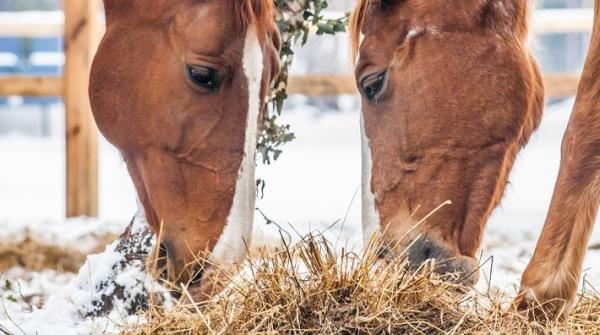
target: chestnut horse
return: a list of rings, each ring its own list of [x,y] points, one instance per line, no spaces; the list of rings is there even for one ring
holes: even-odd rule
[[[169,279],[177,283],[191,283],[190,292],[195,301],[203,300],[213,290],[208,273],[215,273],[215,265],[230,264],[244,257],[251,236],[255,201],[255,155],[260,122],[271,83],[278,74],[280,39],[274,21],[273,0],[104,0],[107,27],[91,70],[90,95],[94,117],[102,134],[121,151],[132,179],[149,225],[161,238],[161,250],[166,254]],[[199,258],[210,260],[212,266],[199,264]]]
[[[388,250],[397,255],[406,255],[413,267],[434,259],[439,273],[457,272],[464,274],[461,280],[468,284],[476,283],[478,276],[478,262],[476,256],[487,220],[501,199],[517,153],[526,143],[540,122],[544,104],[544,91],[539,68],[526,46],[529,5],[523,0],[359,0],[351,21],[353,49],[358,58],[355,71],[357,83],[362,96],[363,165],[363,226],[366,238],[380,228]],[[448,200],[452,201],[422,221],[429,213]]]
[[[476,252],[480,245],[485,224],[500,200],[517,153],[540,123],[544,100],[544,91],[539,69],[526,46],[530,6],[526,0],[360,0],[351,19],[353,50],[359,56],[356,66],[356,78],[362,96],[363,162],[363,223],[366,238],[379,229],[392,252],[405,253],[414,266],[435,259],[437,272],[461,272],[464,283],[473,284],[477,281]],[[532,305],[543,304],[546,315],[562,316],[573,302],[581,273],[583,260],[600,201],[600,118],[598,112],[600,103],[600,0],[595,0],[596,15],[591,47],[580,86],[574,111],[563,142],[561,170],[547,220],[532,260],[523,275],[521,293],[514,302],[517,308],[526,312]],[[448,200],[452,202],[422,221],[436,207]]]

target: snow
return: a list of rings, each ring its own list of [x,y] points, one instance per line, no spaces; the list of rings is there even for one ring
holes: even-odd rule
[[[0,137],[0,155],[2,162],[0,173],[0,220],[10,220],[12,225],[14,221],[26,221],[39,227],[45,223],[33,223],[33,221],[52,221],[56,222],[64,220],[65,196],[64,174],[65,169],[64,154],[65,147],[64,140],[60,135],[50,138],[38,138],[26,137],[16,134]],[[100,171],[100,216],[104,222],[121,222],[122,228],[128,223],[136,209],[132,183],[127,173],[126,168],[118,152],[103,140],[100,145],[100,163],[102,167]],[[0,230],[2,232],[10,226],[3,224]],[[57,130],[56,134],[62,133]]]
[[[297,140],[288,145],[280,159],[271,166],[257,166],[257,177],[266,179],[265,198],[257,200],[257,206],[292,237],[315,230],[326,231],[328,236],[350,246],[361,245],[360,210],[361,152],[359,113],[354,107],[344,111],[323,113],[312,107],[286,109],[282,120],[293,125]],[[25,230],[58,244],[86,248],[89,236],[106,232],[122,232],[137,207],[133,188],[118,152],[103,140],[100,145],[100,219],[63,219],[64,198],[64,142],[61,135],[42,139],[14,135],[0,137],[0,241],[22,237]],[[492,285],[513,293],[534,248],[542,227],[552,194],[560,159],[560,143],[574,101],[570,100],[547,108],[541,128],[518,158],[503,202],[490,221],[486,230],[482,252],[482,273],[479,288],[485,291],[487,278],[491,278]],[[116,312],[106,317],[80,319],[91,300],[89,288],[101,281],[102,274],[116,275],[117,284],[138,288],[135,284],[145,280],[142,274],[131,269],[115,273],[112,267],[122,256],[109,246],[103,256],[91,256],[86,266],[91,270],[78,276],[47,271],[36,273],[15,268],[0,274],[0,302],[6,310],[0,309],[0,324],[20,334],[16,323],[28,334],[95,334],[117,329],[119,324],[136,321]],[[585,279],[600,288],[600,251],[595,250],[588,253],[585,263]],[[264,224],[265,220],[257,212],[254,241],[276,241],[280,239],[277,226]],[[600,227],[598,224],[591,239],[593,244],[600,244]],[[5,288],[5,279],[14,284],[10,290]],[[45,302],[43,309],[37,307]]]
[[[64,333],[65,330],[83,327],[89,329],[93,332],[105,329],[108,325],[102,325],[100,329],[93,325],[87,324],[90,320],[84,320],[85,325],[82,324],[82,317],[88,314],[91,301],[97,297],[90,294],[94,291],[90,289],[96,286],[120,259],[121,255],[113,251],[104,253],[100,256],[90,256],[82,269],[88,269],[89,277],[86,277],[87,273],[84,271],[78,276],[74,278],[65,286],[56,293],[51,295],[43,308],[34,310],[31,314],[22,314],[17,316],[13,316],[13,321],[21,331],[29,334],[38,331],[42,331],[48,334],[55,334]]]
[[[13,67],[17,65],[19,60],[18,56],[16,54],[8,52],[0,52],[0,66],[5,67]]]
[[[148,253],[153,244],[142,240],[134,240],[130,250],[128,245],[124,250],[117,240],[109,245],[103,253],[90,255],[78,274],[65,283],[65,275],[58,275],[56,279],[63,285],[50,285],[53,289],[47,300],[34,305],[25,302],[24,296],[30,291],[39,298],[47,280],[57,274],[50,272],[41,275],[42,280],[34,281],[40,277],[34,275],[25,283],[29,286],[24,290],[9,279],[5,282],[5,292],[1,297],[11,302],[12,306],[6,309],[2,319],[9,319],[5,326],[11,331],[29,334],[50,334],[117,333],[120,326],[129,322],[139,322],[132,312],[149,292],[156,292],[166,298],[165,290],[157,284],[143,268],[143,261],[125,261],[124,256],[141,253]],[[132,236],[145,231],[146,223],[142,215],[137,215],[131,228]],[[108,315],[103,315],[104,304],[112,306]],[[22,279],[15,282],[20,283]]]
[[[78,309],[78,303],[90,299],[89,291],[82,288],[76,291],[78,278],[70,274],[64,274],[48,270],[41,272],[27,272],[17,268],[3,274],[0,295],[3,311],[0,315],[0,324],[16,334],[102,334],[109,330],[116,330],[119,325],[110,320],[126,320],[116,312],[104,318],[90,318],[83,320],[82,315],[82,310]],[[6,289],[9,284],[11,289]]]

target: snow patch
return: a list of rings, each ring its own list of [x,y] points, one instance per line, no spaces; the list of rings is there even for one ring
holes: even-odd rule
[[[135,315],[136,311],[147,307],[150,297],[156,295],[169,306],[170,300],[168,292],[153,280],[145,270],[145,262],[154,245],[154,236],[148,229],[143,216],[136,216],[125,233],[119,239],[108,246],[104,252],[89,257],[77,275],[65,286],[49,297],[43,308],[34,308],[31,312],[4,316],[13,322],[5,322],[5,326],[14,333],[39,334],[80,334],[117,332],[120,325],[130,322],[140,322]]]

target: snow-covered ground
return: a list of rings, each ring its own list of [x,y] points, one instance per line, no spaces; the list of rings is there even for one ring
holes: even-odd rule
[[[328,233],[340,235],[342,240],[351,245],[357,244],[362,238],[360,230],[360,201],[358,193],[360,182],[360,141],[358,113],[355,109],[342,112],[319,113],[316,109],[305,107],[286,111],[283,120],[292,124],[298,139],[287,146],[281,158],[271,166],[259,166],[258,176],[266,180],[267,185],[264,197],[256,204],[267,216],[289,232],[296,230],[302,233],[324,228],[339,220],[338,224]],[[131,183],[118,153],[104,140],[100,146],[100,218],[96,220],[64,220],[64,142],[60,136],[42,139],[13,135],[0,137],[0,242],[21,237],[26,230],[58,244],[85,247],[89,233],[119,232],[128,224],[135,211],[135,198]],[[484,263],[481,285],[483,289],[489,274],[493,285],[512,293],[531,254],[542,226],[552,193],[560,159],[560,144],[572,105],[572,100],[547,108],[542,126],[526,149],[520,154],[502,205],[494,214],[487,228],[482,254],[482,262],[493,255],[493,262]],[[36,307],[36,300],[25,303],[18,295],[45,297],[57,291],[75,276],[48,271],[39,273],[25,272],[19,269],[11,269],[0,275],[0,316],[0,324],[18,330],[15,324],[26,324],[31,321],[29,312]],[[600,288],[600,251],[590,251],[586,259],[586,279]],[[278,237],[276,228],[264,225],[263,217],[256,215],[256,234],[266,240]],[[592,243],[600,244],[600,225],[592,236]],[[99,327],[97,322],[85,326]],[[47,333],[46,329],[39,329],[39,334]],[[7,289],[5,279],[11,283]]]

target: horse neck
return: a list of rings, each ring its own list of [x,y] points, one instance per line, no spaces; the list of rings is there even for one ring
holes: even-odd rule
[[[596,79],[600,77],[600,0],[595,0],[594,19],[594,23],[589,50],[579,86],[579,91],[585,96],[593,96],[596,104],[600,104],[600,82]]]

